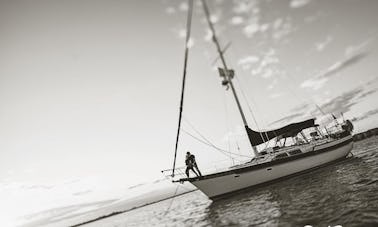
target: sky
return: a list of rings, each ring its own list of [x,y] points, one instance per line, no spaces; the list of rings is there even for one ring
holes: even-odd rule
[[[127,187],[161,178],[160,170],[172,167],[179,106],[185,42],[185,30],[187,7],[186,1],[172,0],[151,1],[51,0],[1,0],[0,6],[0,185],[2,208],[10,215],[21,214],[69,204],[92,201],[122,196]],[[214,0],[208,2],[222,47],[231,43],[225,54],[228,65],[236,71],[235,84],[250,126],[254,129],[270,129],[311,117],[317,117],[319,123],[328,123],[330,113],[354,120],[356,133],[378,126],[378,69],[377,64],[378,2],[374,0],[293,0],[289,1],[255,0],[228,1]],[[247,155],[251,154],[241,120],[230,92],[222,86],[216,68],[220,65],[204,16],[200,1],[195,1],[185,97],[183,129],[179,143],[178,165],[184,165],[184,154],[188,149],[195,153],[200,167],[212,166],[214,162],[231,162],[229,158],[194,139],[189,135],[203,136],[217,146],[230,151]],[[319,106],[327,115],[323,116],[315,106]]]

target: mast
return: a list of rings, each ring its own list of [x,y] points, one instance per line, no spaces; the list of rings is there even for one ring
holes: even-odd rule
[[[212,33],[212,39],[216,46],[217,50],[218,53],[225,71],[225,79],[226,81],[230,86],[234,97],[244,125],[247,130],[248,126],[245,115],[242,108],[238,97],[231,78],[229,72],[230,72],[228,68],[222,51],[218,40],[216,35],[214,26],[210,19],[210,15],[206,0],[202,0],[202,3],[207,21]],[[253,150],[255,156],[259,155],[255,146],[252,146]]]
[[[176,176],[175,175],[175,169],[177,153],[179,139],[181,126],[182,115],[183,109],[184,95],[187,67],[188,56],[189,50],[188,44],[190,39],[191,27],[192,16],[193,8],[193,0],[189,0],[189,6],[187,18],[186,33],[185,47],[184,64],[183,75],[182,84],[181,95],[180,104],[179,115],[177,133],[176,138],[175,149],[173,165],[172,173],[172,177]]]

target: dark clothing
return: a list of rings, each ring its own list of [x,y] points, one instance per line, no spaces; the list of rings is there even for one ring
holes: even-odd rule
[[[195,170],[194,171],[193,166],[187,166],[186,170],[185,171],[186,174],[188,178],[190,177],[189,172],[189,170],[192,170],[196,175],[198,177],[197,171],[196,173]]]
[[[196,170],[201,177],[202,175],[198,167],[196,161],[194,164],[195,171]]]
[[[196,162],[195,160],[195,156],[191,154],[192,155],[187,156],[185,162],[187,167],[185,172],[186,172],[187,177],[189,178],[189,170],[191,170],[195,173],[197,177],[200,176],[202,176],[201,172],[200,172]],[[195,170],[196,168],[197,172]]]
[[[187,167],[190,166],[192,167],[193,165],[192,161],[188,158],[186,158],[185,163]]]

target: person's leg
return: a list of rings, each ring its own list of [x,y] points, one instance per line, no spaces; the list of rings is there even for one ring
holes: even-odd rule
[[[202,175],[198,172],[198,171],[196,167],[194,165],[193,170],[196,174],[198,176]]]
[[[196,171],[195,171],[193,167],[191,169],[195,174],[197,177],[199,176]]]
[[[197,171],[198,172],[201,177],[202,175],[196,163],[195,162],[194,166]]]
[[[187,167],[185,171],[186,174],[189,179],[189,167]]]

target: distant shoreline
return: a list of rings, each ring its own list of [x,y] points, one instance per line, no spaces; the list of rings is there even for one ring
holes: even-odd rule
[[[101,216],[97,218],[87,221],[77,224],[70,226],[71,227],[76,227],[95,222],[104,219],[117,215],[131,211],[137,209],[150,205],[160,202],[187,194],[198,190],[199,189],[194,189],[189,191],[188,191],[178,195],[175,195],[162,199],[152,202],[147,203],[142,205],[133,207],[129,209],[123,211],[119,211],[113,212],[109,214]],[[357,134],[353,135],[353,140],[355,141],[359,141],[378,135],[378,128],[373,128]]]
[[[363,132],[356,134],[353,135],[353,139],[354,141],[358,141],[366,139],[376,135],[378,135],[378,128],[374,128],[367,130]]]
[[[193,192],[198,190],[199,189],[194,189],[189,191],[188,191],[178,195],[175,195],[162,199],[152,202],[148,203],[138,206],[133,207],[129,209],[123,211],[119,211],[113,212],[109,214],[101,216],[97,218],[87,221],[77,224],[70,226],[71,227],[76,227],[80,226],[94,222],[111,217],[117,215],[131,211],[137,209],[150,205],[160,202],[177,197]]]

